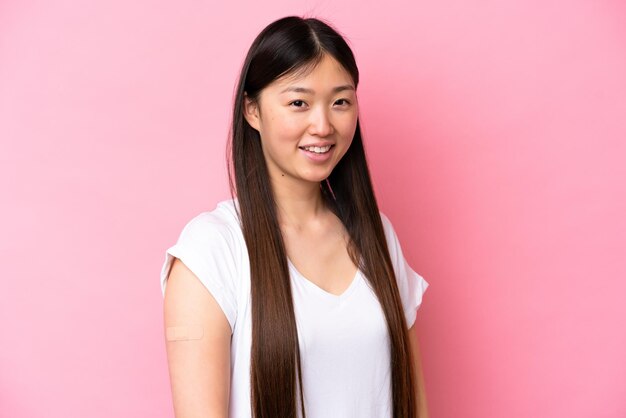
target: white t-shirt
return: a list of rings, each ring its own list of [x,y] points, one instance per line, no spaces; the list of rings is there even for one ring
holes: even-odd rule
[[[300,350],[305,408],[308,418],[379,418],[392,416],[389,338],[383,311],[366,278],[358,271],[349,287],[339,296],[328,293],[301,275],[289,261],[292,290]],[[230,418],[250,418],[251,290],[249,261],[245,242],[235,207],[237,200],[221,201],[214,210],[201,213],[189,221],[182,231],[176,244],[167,250],[161,273],[161,287],[164,295],[168,275],[174,257],[179,258],[199,279],[220,305],[231,326],[231,363]],[[428,283],[410,267],[404,258],[398,239],[388,218],[381,211],[381,217],[400,293],[408,328],[412,326]]]

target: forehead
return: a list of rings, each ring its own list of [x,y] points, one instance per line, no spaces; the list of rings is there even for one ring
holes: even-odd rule
[[[330,89],[334,88],[338,84],[348,84],[354,86],[352,78],[346,69],[334,58],[328,54],[324,54],[318,62],[306,64],[279,78],[268,86],[274,89],[283,89],[289,86],[297,85],[308,86],[316,86],[321,89],[326,87]]]

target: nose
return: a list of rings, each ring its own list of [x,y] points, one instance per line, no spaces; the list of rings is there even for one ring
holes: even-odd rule
[[[309,134],[318,136],[323,137],[330,135],[334,132],[334,128],[331,120],[325,108],[319,108],[312,112],[311,111],[311,116],[309,130]]]

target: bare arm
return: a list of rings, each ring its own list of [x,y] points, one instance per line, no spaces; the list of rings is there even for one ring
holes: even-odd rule
[[[231,330],[229,322],[217,302],[196,276],[178,259],[174,259],[164,295],[164,325],[166,333],[166,346],[174,409],[176,418],[228,418],[228,408],[230,384],[230,352]],[[172,331],[171,327],[181,327],[177,330],[195,328],[193,338],[186,338],[182,332],[183,337],[172,341]]]
[[[415,325],[413,325],[409,330],[409,338],[414,360],[414,370],[416,371],[417,395],[419,403],[418,404],[418,418],[428,418],[428,411],[422,367],[421,362],[421,358]]]

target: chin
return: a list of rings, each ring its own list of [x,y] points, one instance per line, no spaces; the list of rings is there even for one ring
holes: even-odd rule
[[[320,183],[325,180],[328,176],[323,176],[325,177],[311,177],[304,179],[307,181],[311,183]]]
[[[306,176],[302,176],[306,179],[312,182],[320,182],[325,180],[332,173],[332,169],[328,169],[328,170],[321,171],[317,171]]]

